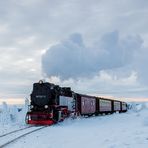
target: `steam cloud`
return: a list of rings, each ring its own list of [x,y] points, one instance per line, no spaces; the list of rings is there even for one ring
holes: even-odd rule
[[[140,59],[141,57],[138,55],[144,47],[142,47],[143,41],[140,37],[141,36],[127,36],[122,38],[118,35],[120,35],[118,31],[114,31],[106,34],[102,36],[102,38],[90,48],[87,48],[84,44],[81,34],[76,33],[71,35],[68,39],[58,44],[53,46],[46,51],[42,58],[42,67],[44,74],[49,77],[53,76],[57,76],[61,78],[62,79],[67,79],[71,78],[75,79],[83,77],[88,77],[94,75],[96,75],[99,71],[104,70],[110,70],[125,67],[131,68],[131,70],[135,70],[141,72],[143,72],[142,71],[138,63],[136,58]]]

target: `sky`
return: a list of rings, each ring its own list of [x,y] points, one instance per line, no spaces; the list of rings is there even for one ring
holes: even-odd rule
[[[72,0],[18,0],[0,0],[0,80],[1,84],[0,89],[0,99],[9,99],[15,98],[20,99],[28,97],[32,90],[32,84],[39,81],[41,79],[58,84],[62,86],[70,86],[76,92],[101,96],[111,96],[117,98],[148,98],[148,70],[147,66],[148,60],[147,56],[148,54],[148,26],[147,28],[148,20],[148,0]]]

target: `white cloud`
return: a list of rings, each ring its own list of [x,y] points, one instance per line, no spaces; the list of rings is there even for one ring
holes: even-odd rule
[[[84,45],[83,40],[81,34],[72,34],[67,40],[63,41],[59,44],[53,46],[48,49],[42,57],[42,64],[43,70],[48,77],[54,76],[58,76],[63,79],[74,78],[86,77],[94,75],[100,71],[101,70],[113,69],[123,67],[132,63],[134,57],[136,52],[142,49],[142,39],[138,36],[129,36],[122,38],[121,39],[118,31],[114,31],[106,34],[102,36],[100,40],[98,40],[98,43],[88,48]]]

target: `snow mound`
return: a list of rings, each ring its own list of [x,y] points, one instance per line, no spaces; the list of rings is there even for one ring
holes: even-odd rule
[[[139,112],[143,110],[148,109],[148,103],[142,102],[143,103],[132,102],[134,103],[129,103],[128,108],[129,106],[129,111],[138,112]]]
[[[25,124],[25,118],[28,107],[27,108],[28,104],[26,102],[24,106],[23,104],[21,107],[21,109],[17,109],[19,108],[15,105],[7,105],[4,101],[3,103],[0,110],[0,125],[5,125],[20,124]]]

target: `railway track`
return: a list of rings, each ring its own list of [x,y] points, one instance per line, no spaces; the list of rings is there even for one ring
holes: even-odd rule
[[[32,126],[28,126],[30,127],[27,127],[17,130],[11,132],[1,135],[0,136],[0,148],[4,148],[13,143],[26,136],[30,134],[40,130],[47,127],[47,126],[38,127]]]
[[[0,139],[2,137],[4,137],[13,133],[15,133],[29,128],[33,127],[34,126],[29,126],[24,128],[23,128],[9,132],[2,135],[0,135]]]

